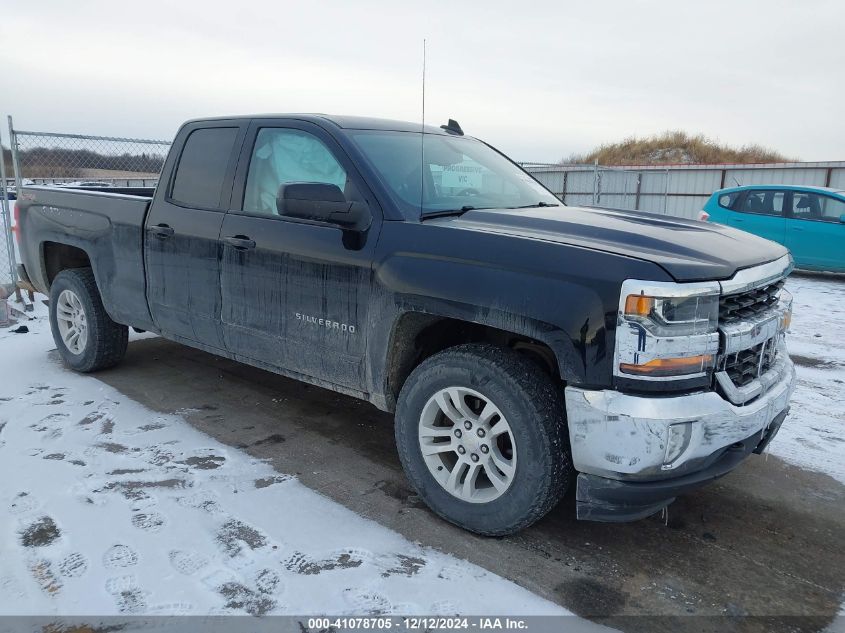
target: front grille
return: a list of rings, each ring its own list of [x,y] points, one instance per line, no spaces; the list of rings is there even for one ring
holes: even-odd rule
[[[740,387],[745,386],[769,370],[776,359],[777,349],[774,339],[770,339],[751,348],[727,355],[723,361],[723,369],[731,379],[735,386]]]
[[[724,324],[757,317],[771,309],[778,302],[778,294],[786,281],[782,279],[776,282],[745,292],[720,297],[719,316],[720,323]]]

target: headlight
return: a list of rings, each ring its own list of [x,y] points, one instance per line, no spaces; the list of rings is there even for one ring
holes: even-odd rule
[[[629,280],[623,283],[617,325],[615,375],[635,379],[667,380],[706,376],[714,368],[718,345],[719,283],[713,282],[683,284]]]
[[[626,297],[624,315],[626,319],[639,321],[650,331],[658,336],[677,336],[713,332],[717,330],[719,300],[718,294],[686,297],[659,297],[640,294],[631,294]]]

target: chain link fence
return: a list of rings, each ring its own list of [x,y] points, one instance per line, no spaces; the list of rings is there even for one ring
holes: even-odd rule
[[[146,187],[155,186],[171,143],[167,141],[131,138],[95,136],[15,130],[10,118],[10,134],[17,186],[24,184],[87,186]]]
[[[0,298],[11,295],[17,284],[17,256],[14,236],[14,207],[17,193],[23,185],[36,185],[107,188],[112,187],[153,187],[157,185],[159,174],[171,144],[169,141],[18,130],[9,116],[9,150],[3,145],[0,163]]]

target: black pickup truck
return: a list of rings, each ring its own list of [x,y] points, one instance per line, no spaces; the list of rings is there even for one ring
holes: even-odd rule
[[[502,535],[524,528],[547,513],[574,484],[578,518],[621,522],[652,515],[682,493],[729,472],[751,453],[764,450],[787,414],[795,373],[784,346],[792,300],[782,286],[793,265],[784,247],[727,227],[627,211],[568,207],[498,150],[465,135],[455,122],[439,127],[373,119],[313,114],[191,120],[179,130],[155,190],[142,194],[24,186],[17,205],[24,278],[50,297],[51,324],[57,348],[69,368],[87,373],[117,364],[126,352],[128,327],[154,332],[178,342],[363,399],[395,415],[395,442],[408,479],[429,506],[446,519],[481,534]]]

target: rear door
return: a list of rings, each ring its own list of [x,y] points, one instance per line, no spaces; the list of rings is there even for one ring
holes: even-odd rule
[[[363,391],[365,382],[366,325],[372,276],[372,253],[381,220],[380,209],[349,158],[327,132],[312,123],[281,119],[256,121],[250,126],[239,163],[233,199],[222,225],[222,318],[226,345],[229,351],[288,371]],[[278,215],[275,198],[280,184],[289,182],[319,182],[339,185],[349,199],[367,203],[372,217],[368,231],[356,232],[328,223]]]
[[[727,212],[727,224],[734,227],[785,245],[785,218],[784,214],[787,192],[781,190],[765,189],[763,190],[748,190],[735,204],[732,211]]]
[[[225,350],[220,319],[220,264],[221,250],[219,236],[225,210],[229,204],[237,159],[248,121],[244,120],[221,121],[192,123],[182,128],[175,141],[175,147],[183,147],[178,156],[169,156],[163,172],[171,175],[170,181],[161,183],[146,221],[145,236],[145,258],[147,273],[147,297],[153,320],[161,332],[169,337],[197,343],[215,349]]]
[[[845,224],[842,220],[845,215],[845,200],[810,191],[794,191],[787,220],[787,246],[792,253],[798,266],[833,271],[845,271]]]

